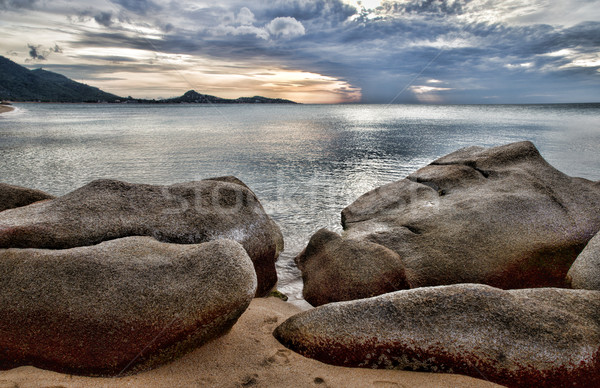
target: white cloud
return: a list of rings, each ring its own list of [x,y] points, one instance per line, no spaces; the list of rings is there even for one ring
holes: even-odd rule
[[[446,88],[427,86],[419,86],[415,85],[410,87],[411,91],[416,94],[425,94],[435,92],[452,90],[452,88]]]
[[[446,91],[453,90],[453,88],[446,88],[429,86],[419,85],[415,85],[410,87],[410,89],[413,93],[416,99],[420,102],[425,103],[430,103],[437,104],[445,102],[443,98],[438,92],[442,92]]]
[[[583,68],[600,67],[600,52],[592,53],[580,53],[572,49],[563,49],[561,50],[540,55],[542,57],[549,57],[561,58],[569,62],[559,67],[560,69],[573,68]]]
[[[380,6],[383,0],[341,0],[348,4],[353,6],[358,9],[363,9],[361,8],[370,9],[374,9]]]
[[[272,36],[279,37],[283,37],[290,38],[298,36],[301,36],[305,34],[305,29],[301,22],[292,17],[278,17],[273,19],[270,23],[266,25],[266,29]]]
[[[480,44],[476,38],[470,37],[458,37],[448,35],[450,36],[444,36],[438,37],[434,40],[426,39],[417,40],[406,43],[406,47],[430,47],[440,49],[466,48],[473,47],[478,47]]]
[[[277,17],[262,27],[255,26],[255,16],[249,8],[243,6],[240,10],[233,21],[233,26],[231,19],[229,22],[219,26],[212,31],[217,35],[254,35],[258,38],[266,40],[273,38],[291,38],[304,35],[305,29],[301,22],[292,17]]]
[[[534,64],[531,62],[524,62],[526,63],[514,64],[506,64],[504,67],[508,69],[527,69],[533,67]]]
[[[573,50],[569,49],[561,49],[561,50],[544,54],[543,53],[544,56],[557,57],[562,57],[571,56],[575,53]]]
[[[582,56],[572,61],[571,64],[564,66],[567,67],[600,67],[600,54],[596,53],[597,54],[592,54],[584,56]]]
[[[542,24],[559,25],[569,27],[585,21],[596,20],[600,17],[600,9],[597,5],[597,1],[581,0],[505,0],[500,2],[495,0],[473,0],[465,3],[465,14],[460,17],[472,22],[481,22],[496,23],[501,22],[516,25]]]
[[[243,25],[238,27],[230,26],[223,26],[218,29],[217,28],[217,32],[236,36],[239,35],[254,35],[259,38],[266,40],[268,40],[270,36],[268,32],[264,28],[256,27],[252,25]]]
[[[252,12],[251,10],[246,7],[242,7],[239,12],[236,18],[236,20],[239,24],[244,25],[252,25],[255,21],[255,16]]]

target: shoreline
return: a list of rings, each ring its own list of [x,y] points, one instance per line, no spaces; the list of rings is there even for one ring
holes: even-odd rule
[[[467,388],[486,387],[500,387],[499,385],[465,376],[449,374],[339,367],[326,364],[304,357],[285,348],[272,335],[273,330],[287,318],[301,311],[299,307],[275,298],[255,298],[248,309],[228,333],[167,364],[154,369],[129,376],[108,378],[75,376],[40,369],[30,366],[25,366],[0,372],[0,380],[10,386],[30,387],[37,386],[60,386],[65,388],[86,387],[94,388],[105,387],[164,387],[181,386],[226,387],[254,386],[261,387],[367,387],[463,387]]]
[[[10,112],[15,110],[15,108],[9,105],[1,104],[0,105],[0,114]]]

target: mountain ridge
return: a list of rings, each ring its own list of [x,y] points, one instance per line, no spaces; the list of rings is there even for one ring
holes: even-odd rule
[[[277,98],[270,98],[259,96],[228,99],[200,93],[190,90],[178,97],[156,100],[122,97],[105,92],[98,88],[74,81],[63,75],[38,68],[39,69],[30,70],[0,55],[0,100],[19,102],[55,102],[88,103],[106,102],[111,103],[148,103],[171,104],[179,103],[218,104],[263,103],[290,104],[297,104],[293,101]]]
[[[5,100],[23,102],[95,102],[102,101],[113,102],[121,98],[113,94],[104,92],[98,88],[74,81],[62,75],[41,69],[30,70],[4,57],[0,56],[0,100]]]

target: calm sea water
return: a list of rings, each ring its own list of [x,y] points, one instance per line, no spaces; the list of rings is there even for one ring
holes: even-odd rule
[[[376,105],[97,105],[16,104],[17,111],[0,115],[0,181],[37,188],[60,196],[98,178],[113,178],[137,183],[168,184],[224,175],[235,175],[249,185],[257,194],[266,210],[278,223],[284,233],[286,248],[278,263],[279,288],[293,299],[301,299],[301,280],[292,260],[316,230],[325,227],[340,231],[340,211],[366,191],[401,178],[441,156],[462,147],[474,145],[493,146],[524,140],[532,140],[550,163],[567,174],[600,181],[600,105],[458,106]]]

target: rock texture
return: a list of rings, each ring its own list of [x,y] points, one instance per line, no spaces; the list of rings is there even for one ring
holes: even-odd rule
[[[572,287],[577,289],[600,290],[600,232],[593,237],[585,248],[577,258],[567,273],[567,281]]]
[[[343,301],[369,297],[408,288],[403,265],[399,256],[394,252],[380,245],[366,241],[350,240],[344,240],[336,233],[321,228],[311,239],[305,250],[298,255],[295,260],[303,275],[303,296],[312,306],[317,306],[335,301]]]
[[[0,372],[0,387],[5,388],[204,388],[290,388],[363,388],[502,388],[502,386],[465,376],[449,374],[418,373],[406,371],[338,367],[307,358],[284,348],[272,335],[273,330],[286,319],[301,311],[299,307],[276,298],[254,298],[247,309],[228,333],[206,344],[183,357],[166,365],[130,376],[109,379],[57,373],[32,367],[22,367]]]
[[[275,330],[274,335],[285,346],[308,357],[327,363],[344,366],[458,373],[484,379],[511,387],[543,387],[600,386],[600,292],[596,291],[547,288],[514,290],[506,291],[484,285],[462,284],[401,291],[366,299],[328,304],[293,316]]]
[[[343,240],[357,247],[357,241],[366,241],[384,246],[398,254],[405,268],[406,279],[411,288],[462,283],[482,283],[505,289],[554,286],[567,287],[565,276],[572,263],[588,242],[600,229],[600,183],[567,176],[554,168],[545,161],[531,142],[521,142],[493,148],[469,147],[455,152],[439,159],[402,180],[380,187],[363,195],[342,211]],[[363,257],[363,269],[376,264],[366,250],[355,255]],[[313,279],[319,269],[309,268],[313,273],[303,275]],[[340,272],[347,270],[340,259]]]
[[[4,369],[24,365],[32,365],[57,371],[79,374],[124,375],[165,362],[228,330],[247,307],[255,294],[257,282],[252,263],[242,246],[232,240],[222,240],[199,244],[185,245],[161,243],[149,237],[129,237],[101,243],[95,246],[58,250],[32,249],[0,249],[0,367]]]
[[[257,295],[266,295],[277,282],[275,262],[283,246],[283,239],[279,228],[265,212],[254,193],[235,177],[223,177],[200,181],[164,186],[134,184],[113,180],[98,180],[56,199],[2,212],[0,216],[0,247],[63,249],[96,244],[103,241],[130,236],[151,236],[162,242],[192,244],[221,239],[232,239],[243,245],[254,264],[258,278]]]
[[[25,206],[35,202],[55,198],[52,195],[38,190],[12,185],[4,183],[0,183],[0,212],[9,209]]]

